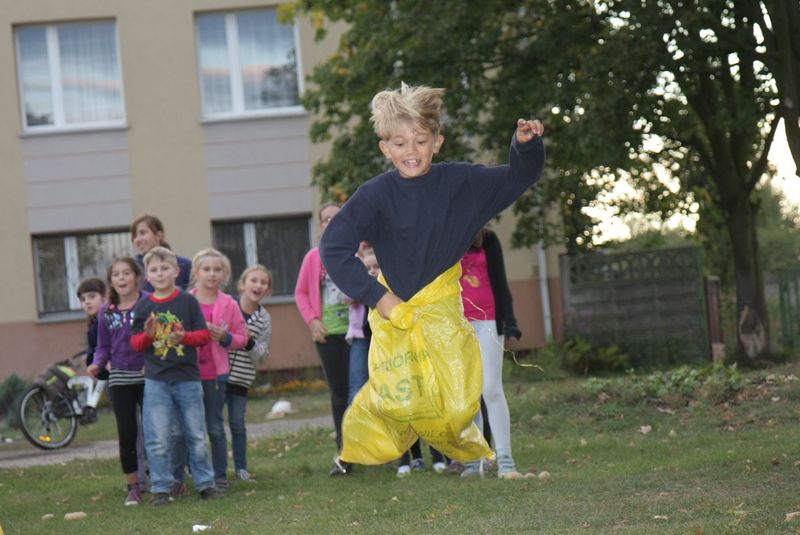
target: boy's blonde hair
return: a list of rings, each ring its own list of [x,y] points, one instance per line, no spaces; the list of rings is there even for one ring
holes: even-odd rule
[[[255,271],[260,271],[264,272],[267,276],[269,286],[266,295],[271,295],[273,287],[273,278],[271,273],[268,268],[263,265],[259,264],[255,264],[246,268],[242,273],[239,278],[238,283],[238,287],[240,291],[249,275],[250,274]]]
[[[213,248],[207,248],[200,251],[195,254],[192,261],[191,282],[195,284],[197,272],[202,261],[208,258],[216,258],[221,261],[224,278],[221,285],[223,287],[229,283],[231,276],[231,265],[228,257],[219,251]]]
[[[371,119],[376,133],[381,139],[386,140],[404,123],[409,122],[420,125],[428,130],[435,136],[439,135],[441,124],[443,89],[424,86],[410,86],[402,82],[399,90],[389,90],[381,91],[373,97],[371,104],[372,114]]]
[[[153,260],[165,262],[179,269],[176,254],[168,248],[162,246],[156,246],[149,251],[144,255],[143,262],[146,269]]]

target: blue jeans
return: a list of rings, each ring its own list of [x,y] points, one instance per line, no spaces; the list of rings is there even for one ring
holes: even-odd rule
[[[214,479],[219,480],[227,480],[227,442],[224,425],[224,408],[227,377],[227,375],[218,376],[216,380],[202,380],[203,398],[203,403],[205,410],[205,420],[211,446],[211,454],[214,472]]]
[[[196,488],[200,491],[214,486],[213,471],[206,442],[206,431],[204,410],[201,402],[203,394],[201,383],[197,381],[164,381],[145,378],[143,410],[145,445],[150,470],[151,484],[151,493],[167,493],[172,489],[173,480],[171,456],[172,444],[172,422],[177,420],[188,449],[191,469]]]
[[[348,406],[351,404],[358,391],[367,383],[369,376],[368,358],[369,344],[369,338],[354,338],[350,348],[349,376],[348,387]]]
[[[232,393],[229,389],[226,394],[228,406],[228,416],[231,435],[234,465],[237,472],[240,470],[247,470],[247,433],[245,423],[245,416],[248,397]]]

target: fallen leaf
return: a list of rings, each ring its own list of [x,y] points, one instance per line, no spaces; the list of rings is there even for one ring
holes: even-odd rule
[[[530,419],[534,422],[540,422],[544,419],[543,415],[539,414],[536,414]]]
[[[655,520],[668,520],[668,516],[662,515],[654,515],[653,518]]]
[[[250,496],[254,495],[256,491],[255,490],[251,490],[244,493],[245,496]]]
[[[398,497],[396,496],[392,496],[391,499],[391,501],[395,502],[399,502],[400,501]]]
[[[71,496],[65,496],[59,500],[58,503],[60,503],[65,504],[70,502],[71,498]]]
[[[582,528],[587,529],[591,528],[593,526],[589,523],[585,522],[581,524],[581,526]]]
[[[583,447],[586,447],[588,445],[588,441],[587,443],[586,439],[582,438],[580,441],[580,445]]]
[[[647,434],[651,432],[652,430],[652,426],[648,425],[644,425],[646,426],[642,426],[639,428],[639,432],[643,434]]]
[[[103,478],[93,473],[91,473],[87,476],[85,476],[86,478],[94,480],[100,480]]]
[[[41,519],[45,521],[50,520],[54,518],[54,514],[49,513],[42,516]]]
[[[657,407],[656,410],[661,413],[670,415],[674,415],[675,414],[675,410],[667,407]]]
[[[669,437],[673,438],[677,436],[677,431],[676,433],[675,429],[671,429],[669,433],[668,434]]]
[[[103,492],[101,491],[96,495],[91,497],[90,500],[91,502],[96,503],[99,501],[103,498]]]
[[[772,402],[778,402],[782,399],[778,396],[773,396],[771,399]]]
[[[771,464],[775,466],[781,465],[780,464],[780,459],[777,457],[775,457],[771,459]]]

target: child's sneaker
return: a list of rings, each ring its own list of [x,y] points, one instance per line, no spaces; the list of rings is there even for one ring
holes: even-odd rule
[[[510,480],[523,478],[523,475],[517,471],[513,458],[509,455],[504,455],[502,456],[498,456],[497,463],[497,472],[498,478]]]
[[[227,478],[221,478],[219,479],[215,479],[215,484],[216,488],[223,490],[226,490],[230,488],[230,483]]]
[[[254,481],[254,479],[252,475],[245,469],[239,469],[241,470],[237,470],[236,475],[237,473],[237,478],[242,481]]]
[[[218,499],[224,497],[225,493],[223,490],[216,487],[209,487],[200,491],[200,498],[203,500],[211,500]]]
[[[425,469],[425,463],[423,459],[421,458],[416,458],[412,460],[410,465],[412,470],[417,471],[424,471]]]
[[[167,505],[173,502],[174,500],[169,493],[156,493],[151,500],[151,504],[154,506],[160,506]]]
[[[409,477],[411,474],[411,467],[408,465],[402,465],[398,467],[397,472],[397,476],[398,478],[402,478]]]
[[[465,467],[464,463],[458,461],[452,460],[449,464],[446,469],[447,474],[455,475],[459,475],[464,471]]]
[[[80,424],[87,424],[96,423],[98,418],[97,415],[97,411],[95,407],[88,406],[83,409],[83,413],[80,419]]]
[[[481,460],[464,463],[464,470],[461,472],[460,477],[465,478],[474,477],[478,476],[482,478],[484,475],[484,462],[481,458]]]
[[[438,474],[441,474],[445,471],[446,467],[445,463],[440,461],[441,462],[434,462],[432,466],[433,470]]]
[[[173,499],[182,497],[188,495],[188,489],[185,483],[177,481],[174,481],[171,489],[169,495]]]
[[[139,486],[138,484],[128,485],[128,493],[124,505],[127,506],[140,505],[142,502],[142,497]]]
[[[330,476],[333,477],[346,475],[350,473],[352,469],[352,464],[341,460],[336,456],[333,461],[333,465],[329,473]]]

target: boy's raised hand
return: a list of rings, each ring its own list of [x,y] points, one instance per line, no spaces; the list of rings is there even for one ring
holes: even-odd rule
[[[526,143],[538,137],[542,137],[544,133],[544,128],[542,123],[538,120],[528,120],[520,118],[517,123],[516,138],[519,143]]]

